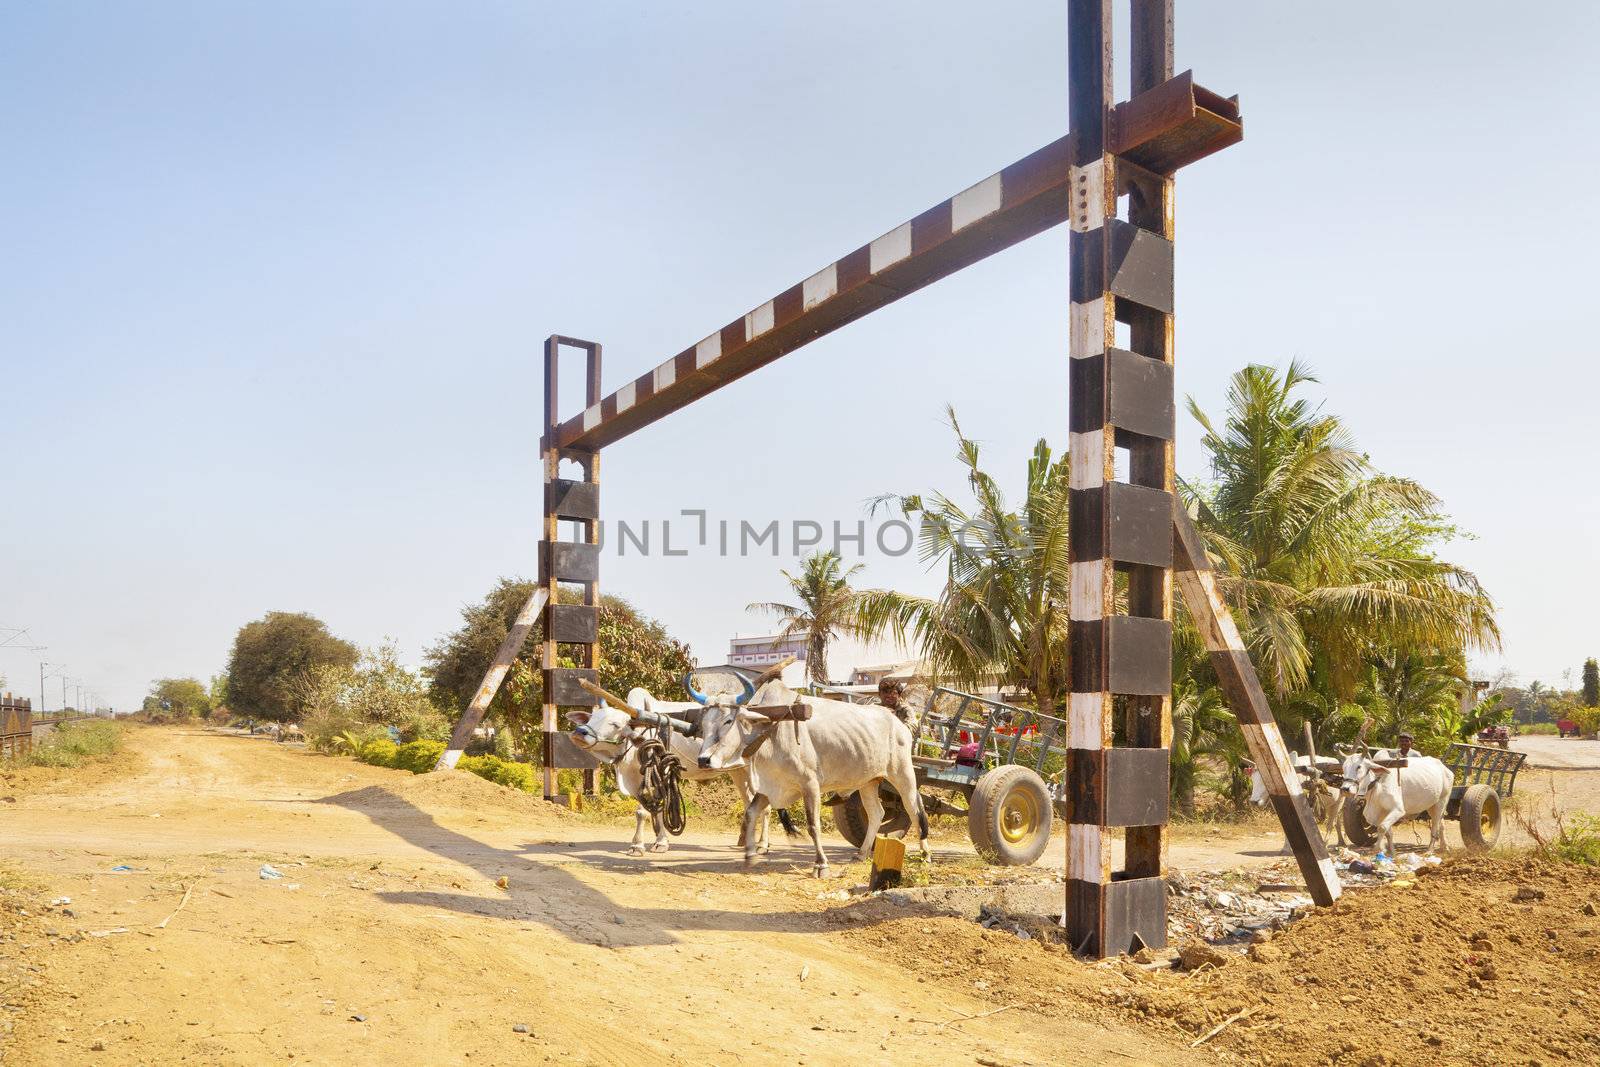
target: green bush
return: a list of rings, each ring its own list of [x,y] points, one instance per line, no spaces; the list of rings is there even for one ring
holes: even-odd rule
[[[1524,735],[1555,735],[1559,731],[1555,723],[1534,723],[1521,725],[1518,732]]]
[[[1600,731],[1600,707],[1579,706],[1571,714],[1571,719],[1578,724],[1580,730],[1584,736],[1591,736]]]
[[[481,756],[464,756],[457,762],[457,769],[467,771],[489,780],[493,781],[495,770],[501,761],[497,757],[489,755]]]
[[[538,772],[530,765],[504,760],[492,755],[462,757],[457,767],[497,784],[531,793],[537,791],[539,779]]]
[[[502,761],[495,775],[491,780],[500,785],[530,793],[535,792],[542,788],[541,776],[530,764]]]
[[[397,767],[398,746],[391,740],[386,737],[371,740],[361,745],[357,758],[366,763],[391,768]]]
[[[36,765],[58,767],[76,767],[90,759],[107,756],[115,752],[121,746],[122,732],[120,725],[110,720],[100,719],[86,719],[61,724],[33,748],[29,761]]]
[[[363,742],[355,755],[361,762],[420,774],[432,771],[446,746],[442,741],[420,740],[397,745],[386,737]],[[531,765],[502,759],[492,755],[462,757],[457,764],[458,769],[469,772],[496,784],[530,793],[536,792],[540,787],[539,771]]]
[[[416,740],[400,745],[398,749],[395,766],[419,774],[433,770],[446,747],[444,741]]]

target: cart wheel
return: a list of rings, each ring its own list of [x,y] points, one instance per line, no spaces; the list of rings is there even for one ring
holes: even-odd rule
[[[1042,778],[1030,768],[1018,765],[1005,765],[986,772],[976,783],[968,813],[969,834],[980,855],[989,862],[1016,866],[1033,864],[1048,845],[1053,810],[1049,790]]]
[[[833,806],[834,823],[840,834],[852,847],[859,849],[864,841],[866,830],[866,818],[864,808],[858,794],[852,793],[849,797]]]
[[[1360,799],[1347,796],[1342,811],[1342,818],[1345,836],[1352,847],[1369,847],[1376,839],[1373,829],[1366,822],[1363,812],[1364,804],[1356,801]]]
[[[866,827],[866,814],[858,793],[852,793],[849,797],[833,806],[833,814],[835,825],[842,837],[853,847],[859,849],[865,839]],[[892,789],[880,788],[880,796],[884,809],[884,816],[879,828],[879,835],[893,834],[909,829],[910,821],[898,796]]]
[[[1459,813],[1460,830],[1464,845],[1470,850],[1481,851],[1493,848],[1498,838],[1501,819],[1501,808],[1498,795],[1491,786],[1484,784],[1475,784],[1468,787],[1463,796]]]

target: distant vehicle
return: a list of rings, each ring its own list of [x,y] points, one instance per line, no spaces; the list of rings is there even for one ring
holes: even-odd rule
[[[1563,738],[1568,737],[1577,737],[1581,736],[1581,730],[1577,723],[1569,719],[1562,719],[1557,722],[1559,736]]]
[[[1509,727],[1504,725],[1486,727],[1477,734],[1478,744],[1487,746],[1491,745],[1505,748],[1509,748],[1510,732]]]

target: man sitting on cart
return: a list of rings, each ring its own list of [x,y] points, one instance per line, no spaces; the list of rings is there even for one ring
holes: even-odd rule
[[[903,702],[905,684],[900,681],[884,678],[878,684],[878,694],[880,703],[894,714],[902,723],[906,723],[910,710]]]
[[[1412,749],[1413,738],[1411,733],[1403,732],[1398,735],[1395,756],[1398,759],[1406,759],[1415,754]]]

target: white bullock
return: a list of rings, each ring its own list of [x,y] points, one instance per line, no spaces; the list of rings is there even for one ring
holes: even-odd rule
[[[879,782],[889,781],[918,829],[922,857],[928,860],[928,820],[916,787],[910,730],[882,705],[858,705],[817,697],[797,697],[780,681],[771,681],[750,702],[752,708],[803,706],[809,718],[780,720],[743,706],[748,699],[710,698],[690,692],[708,704],[698,765],[707,771],[747,767],[753,798],[746,812],[746,866],[755,863],[754,828],[771,805],[782,809],[802,799],[814,848],[816,877],[826,877],[829,863],[821,844],[821,798],[824,793],[860,794],[867,824],[860,855],[870,859],[884,811],[878,793]]]
[[[631,799],[638,799],[643,777],[639,756],[639,744],[652,729],[633,727],[631,714],[603,703],[592,711],[570,711],[567,716],[576,728],[569,734],[576,745],[613,767],[620,793]],[[748,777],[743,768],[709,771],[698,768],[699,738],[671,731],[671,753],[678,758],[684,778],[695,781],[730,775],[748,807],[751,796]],[[704,712],[699,703],[660,701],[640,686],[628,693],[627,702],[632,709],[654,712],[694,721]],[[655,839],[647,851],[665,854],[671,846],[662,815],[650,813],[641,803],[636,809],[636,829],[628,851],[632,855],[644,855],[644,826],[647,819],[652,821]],[[768,850],[766,819],[760,822],[760,850]],[[742,830],[737,844],[743,847],[746,839]]]
[[[1444,847],[1444,813],[1454,785],[1454,773],[1437,758],[1410,753],[1405,768],[1389,768],[1374,761],[1389,757],[1381,750],[1372,756],[1354,752],[1345,759],[1345,781],[1351,797],[1347,802],[1361,803],[1364,818],[1380,838],[1382,851],[1393,857],[1393,826],[1403,818],[1427,812],[1431,820],[1429,851]]]
[[[1344,794],[1330,785],[1320,774],[1314,775],[1310,756],[1291,753],[1291,760],[1311,803],[1313,815],[1325,839],[1330,832],[1335,833],[1338,846],[1346,846],[1342,818]],[[1270,796],[1265,780],[1253,764],[1246,763],[1246,770],[1252,781],[1251,803],[1260,806],[1268,806]],[[1338,761],[1321,756],[1316,762],[1318,772],[1336,771],[1339,766]],[[1286,855],[1292,851],[1287,839],[1279,852]]]

